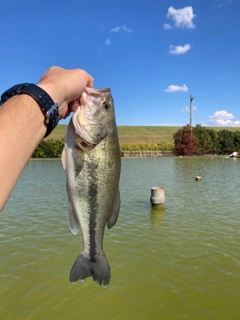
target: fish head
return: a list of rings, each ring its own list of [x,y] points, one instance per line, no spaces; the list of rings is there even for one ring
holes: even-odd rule
[[[96,145],[108,135],[114,127],[115,121],[114,103],[111,94],[111,90],[108,88],[99,90],[91,88],[86,88],[81,96],[80,101],[80,105],[73,115],[73,123],[75,130],[76,134],[82,139],[89,144]]]

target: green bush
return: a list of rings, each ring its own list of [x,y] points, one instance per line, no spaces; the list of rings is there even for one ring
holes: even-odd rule
[[[33,158],[57,158],[61,156],[62,151],[64,147],[64,141],[63,139],[59,140],[56,140],[50,139],[46,141],[44,140],[39,144],[32,155]]]

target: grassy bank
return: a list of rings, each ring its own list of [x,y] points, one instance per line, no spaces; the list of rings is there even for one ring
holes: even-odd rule
[[[119,139],[120,144],[124,144],[155,143],[160,143],[164,142],[173,143],[173,135],[177,130],[181,128],[176,126],[118,126]],[[67,127],[67,125],[58,125],[52,133],[45,140],[52,139],[60,139],[65,138]],[[236,131],[240,128],[225,127],[227,128],[219,127],[208,127],[218,131],[224,129],[231,131]]]
[[[118,131],[120,144],[126,144],[133,143],[131,144],[146,143],[150,143],[169,142],[173,143],[173,133],[177,131],[180,127],[155,126],[118,126]],[[56,140],[64,138],[66,134],[67,126],[65,125],[58,125],[55,129],[46,139],[47,140],[52,139]]]

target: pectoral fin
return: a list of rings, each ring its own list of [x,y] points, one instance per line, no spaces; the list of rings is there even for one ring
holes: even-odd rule
[[[62,152],[61,158],[62,164],[64,171],[66,168],[67,160],[67,156],[66,149],[65,146]]]
[[[79,232],[80,228],[79,222],[74,212],[72,205],[70,201],[68,201],[68,213],[69,227],[72,233],[76,235]]]
[[[90,156],[90,151],[86,148],[80,143],[77,141],[76,140],[76,145],[85,153],[89,156]]]
[[[118,190],[115,201],[111,214],[107,222],[108,229],[110,229],[114,226],[117,221],[120,208],[120,194],[119,190]]]

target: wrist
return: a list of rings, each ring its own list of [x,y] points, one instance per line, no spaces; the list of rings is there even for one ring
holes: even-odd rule
[[[35,85],[37,85],[39,87],[49,94],[50,97],[51,95],[52,100],[58,103],[59,105],[58,109],[59,115],[59,120],[64,119],[66,116],[66,111],[68,108],[67,103],[65,107],[64,101],[63,103],[62,100],[63,100],[60,96],[58,90],[55,89],[55,85],[52,84],[48,82],[42,81],[41,81]]]
[[[1,97],[1,102],[4,103],[10,98],[17,95],[26,95],[30,96],[35,100],[45,116],[45,122],[47,130],[45,136],[45,137],[49,135],[51,132],[56,126],[58,124],[59,118],[58,104],[54,102],[50,95],[42,88],[41,87],[34,84],[25,83],[17,85],[16,85],[12,87],[3,93]]]

